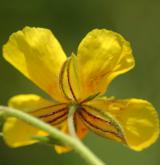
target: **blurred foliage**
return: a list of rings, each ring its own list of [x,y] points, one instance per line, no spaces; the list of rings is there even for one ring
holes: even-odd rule
[[[136,60],[136,65],[135,69],[124,75],[120,76],[113,81],[106,95],[112,96],[113,95],[120,98],[130,98],[132,97],[143,98],[151,101],[158,111],[160,107],[160,78],[159,74],[160,66],[160,49],[159,45],[160,29],[160,0],[123,0],[119,1],[113,0],[43,0],[0,0],[0,43],[1,47],[7,40],[10,34],[18,30],[27,25],[32,26],[45,27],[51,29],[57,37],[68,55],[70,55],[72,51],[76,52],[76,49],[80,41],[88,31],[94,28],[106,28],[111,29],[120,33],[131,42]],[[160,142],[158,142],[148,149],[139,153],[132,151],[121,145],[102,138],[90,133],[84,141],[95,153],[110,165],[156,165],[160,164]],[[67,154],[59,155],[56,154],[51,147],[40,144],[17,149],[9,149],[1,139],[0,146],[0,165],[9,165],[13,164],[20,165],[52,165],[50,164],[65,165],[67,164],[72,165],[81,165],[85,163],[73,152]],[[0,103],[6,104],[9,97],[22,93],[37,93],[43,95],[45,94],[41,91],[28,80],[21,75],[18,71],[14,69],[0,56]]]

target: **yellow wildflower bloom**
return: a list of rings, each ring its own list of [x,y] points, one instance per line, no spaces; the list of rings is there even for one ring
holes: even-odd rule
[[[74,115],[74,122],[76,132],[80,139],[84,137],[88,130],[92,130],[98,135],[117,141],[126,145],[130,148],[139,151],[151,145],[157,138],[159,134],[159,124],[157,114],[153,106],[147,101],[140,99],[128,99],[120,100],[113,98],[102,97],[111,81],[117,76],[128,71],[133,68],[135,64],[130,45],[120,34],[104,29],[95,29],[88,33],[81,42],[77,51],[77,56],[73,54],[68,58],[66,56],[60,44],[50,30],[41,28],[36,28],[26,27],[21,31],[19,31],[11,35],[8,42],[4,45],[3,50],[4,58],[37,85],[51,96],[56,102],[47,100],[39,96],[32,94],[14,96],[9,102],[9,106],[25,111],[62,130],[63,132],[68,133],[67,117],[69,110],[69,105],[73,104],[78,106]],[[3,128],[4,138],[7,144],[12,147],[17,147],[32,144],[38,141],[32,139],[32,137],[37,135],[42,136],[46,136],[48,134],[28,124],[10,116],[5,123]],[[55,145],[55,148],[58,153],[69,151],[67,147]]]

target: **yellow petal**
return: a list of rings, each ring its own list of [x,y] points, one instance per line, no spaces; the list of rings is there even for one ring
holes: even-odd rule
[[[19,31],[11,35],[8,42],[4,45],[3,50],[3,54],[5,59],[31,80],[50,95],[54,98],[58,100],[64,100],[62,96],[61,92],[59,88],[59,74],[61,67],[66,59],[65,53],[63,51],[59,43],[55,37],[50,30],[41,28],[36,28],[26,27],[21,31]]]
[[[124,131],[124,135],[127,143],[130,148],[134,150],[139,151],[147,147],[148,147],[155,142],[159,135],[159,124],[158,115],[153,106],[148,102],[146,100],[136,99],[117,100],[115,99],[111,100],[103,99],[92,100],[89,104],[88,102],[88,104],[100,109],[111,114],[118,120],[122,127]]]
[[[42,107],[46,107],[53,104],[53,102],[47,100],[42,98],[42,97],[39,96],[34,94],[22,94],[14,96],[9,99],[8,104],[11,107],[16,108],[20,110],[24,111],[28,113],[34,111],[32,110],[40,109]]]
[[[83,139],[87,133],[88,131],[88,130],[81,120],[80,119],[77,113],[76,112],[74,120],[75,122],[75,127],[77,136],[81,139]],[[59,153],[59,154],[68,152],[72,150],[72,148],[67,146],[55,145],[54,147],[57,153]],[[65,124],[61,126],[60,130],[65,133],[68,134],[69,134],[67,123],[63,123]]]
[[[105,29],[99,30],[100,29],[95,29],[87,34],[83,40],[81,42],[78,48],[78,63],[80,75],[82,89],[81,90],[81,98],[85,98],[89,96],[100,92],[104,93],[108,85],[111,81],[112,79],[118,75],[126,72],[132,68],[133,68],[134,64],[134,59],[132,55],[132,51],[129,43],[119,34]]]
[[[72,150],[71,147],[67,146],[59,145],[55,145],[54,148],[57,153],[60,154],[68,152]],[[68,134],[68,129],[67,122],[63,124],[60,129],[62,132]]]
[[[35,143],[36,141],[31,138],[34,136],[45,136],[48,134],[24,122],[12,117],[9,117],[4,124],[3,129],[4,139],[7,144],[11,147],[18,147]],[[22,110],[36,116],[42,116],[42,120],[44,114],[50,114],[52,111],[52,113],[56,111],[57,112],[57,107],[58,109],[62,108],[62,105],[58,106],[53,106],[53,103],[44,99],[39,96],[32,94],[29,94],[25,95],[19,95],[12,97],[9,101],[9,106],[12,107]],[[44,118],[44,121],[53,121],[53,119],[53,117],[55,122],[59,122],[60,121],[55,121],[56,116],[57,118],[58,113],[55,113],[56,115],[48,116]],[[55,124],[56,123],[52,122],[51,124]],[[59,112],[62,113],[62,112],[63,111]]]
[[[79,117],[77,113],[75,115],[75,120],[74,118],[75,122],[76,133],[79,138],[82,139],[84,138],[88,131],[87,127],[86,127]]]
[[[3,127],[3,131],[4,139],[7,145],[14,148],[33,144],[37,142],[37,141],[32,139],[34,135],[35,136],[47,136],[47,133],[44,132],[20,120],[16,120],[18,119],[11,117],[7,119]]]
[[[65,96],[68,100],[73,100],[77,101],[79,98],[79,90],[80,92],[79,85],[79,79],[77,71],[77,58],[76,56],[72,54],[70,58],[68,58],[62,67],[60,74],[60,86]]]

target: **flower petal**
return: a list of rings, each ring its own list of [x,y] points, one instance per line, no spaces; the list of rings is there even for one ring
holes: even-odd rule
[[[132,68],[134,67],[134,59],[132,55],[132,51],[129,43],[119,34],[105,29],[99,30],[100,29],[95,29],[88,33],[85,37],[81,42],[78,48],[78,63],[80,75],[82,89],[81,98],[85,98],[89,96],[100,92],[104,93],[108,85],[111,81],[112,79],[118,75],[126,72]]]
[[[77,113],[75,113],[75,119],[74,117],[76,132],[77,136],[81,139],[83,139],[88,131],[88,130],[81,120],[80,119]],[[65,146],[55,145],[55,149],[57,153],[61,154],[62,153],[68,152],[72,150],[70,147]],[[67,133],[65,134],[69,134],[67,123],[63,123],[65,124],[60,128],[62,132]]]
[[[67,111],[60,111],[58,110],[63,108],[61,107],[65,105],[57,105],[50,101],[48,101],[44,99],[39,96],[32,94],[28,94],[26,95],[19,95],[12,97],[9,101],[9,106],[12,107],[22,110],[35,116],[38,117],[47,122],[52,121],[50,124],[58,126],[57,123],[62,123],[63,118],[64,120],[64,115],[59,119],[58,117],[63,113]],[[11,147],[18,147],[35,143],[37,141],[32,139],[33,136],[45,136],[48,134],[20,120],[13,117],[9,117],[4,124],[3,129],[4,139],[7,144]]]
[[[8,104],[11,107],[16,108],[25,112],[29,113],[37,109],[39,109],[43,107],[46,107],[50,105],[53,105],[53,102],[51,101],[46,100],[39,96],[34,94],[22,94],[14,96],[9,99]]]
[[[37,136],[47,136],[47,133],[44,132],[22,121],[12,117],[11,117],[7,119],[3,127],[3,129],[4,139],[7,145],[14,148],[33,144],[39,141],[32,139],[32,137]]]
[[[150,103],[145,100],[137,99],[130,99],[120,100],[112,99],[114,100],[100,99],[96,99],[98,100],[93,100],[89,103],[88,104],[100,109],[104,112],[110,113],[111,114],[118,120],[121,125],[124,131],[125,141],[126,139],[127,144],[130,148],[134,150],[139,151],[147,147],[148,147],[155,142],[159,135],[159,124],[158,115],[154,108]]]
[[[64,100],[64,99],[61,92],[59,88],[59,74],[61,67],[66,59],[65,53],[63,51],[59,43],[55,37],[50,30],[41,28],[36,28],[26,27],[21,31],[19,31],[11,35],[8,42],[4,45],[3,50],[3,54],[5,59],[15,67],[36,84],[54,98],[58,100]]]

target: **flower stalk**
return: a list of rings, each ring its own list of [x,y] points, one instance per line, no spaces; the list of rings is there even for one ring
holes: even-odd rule
[[[105,165],[97,156],[82,143],[77,138],[70,136],[67,135],[63,133],[57,129],[42,121],[28,114],[18,110],[17,109],[4,106],[0,106],[0,117],[15,117],[44,131],[48,133],[49,133],[50,137],[61,142],[63,144],[72,147],[87,163],[91,165]],[[68,120],[70,124],[73,119],[73,114],[75,110],[75,108],[76,107],[72,106],[70,108],[69,120]],[[73,131],[73,125],[70,127],[72,128],[71,131]]]

